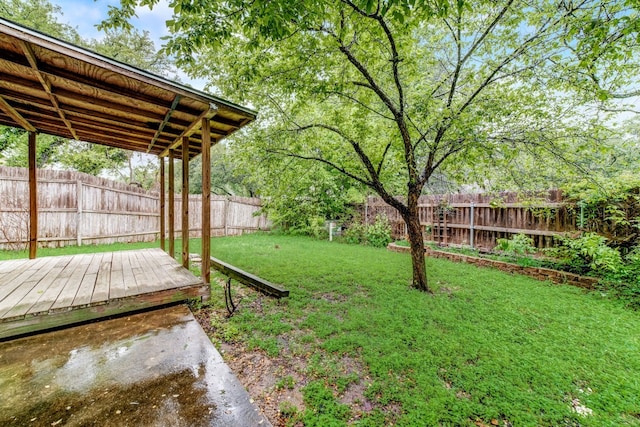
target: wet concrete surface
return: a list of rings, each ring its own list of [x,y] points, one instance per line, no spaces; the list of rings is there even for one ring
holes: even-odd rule
[[[225,363],[187,307],[182,305],[94,323],[0,343],[0,426],[271,426]]]

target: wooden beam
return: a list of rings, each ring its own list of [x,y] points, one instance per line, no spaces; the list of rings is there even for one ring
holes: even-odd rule
[[[147,152],[148,153],[154,145],[160,136],[164,129],[164,128],[169,121],[179,102],[181,98],[181,95],[176,95],[170,108],[167,112],[164,119],[161,123],[152,140],[149,145]]]
[[[211,257],[211,267],[219,271],[230,278],[234,279],[246,285],[250,286],[267,295],[279,298],[289,296],[289,291],[268,281],[215,258]]]
[[[174,191],[175,184],[174,161],[174,150],[169,150],[168,181],[168,227],[169,249],[169,253],[173,259],[175,256],[175,189]]]
[[[163,251],[165,251],[165,160],[163,157],[159,157],[160,166],[159,171],[159,184],[160,188],[159,195],[159,210],[160,218],[159,222],[160,232],[160,246]]]
[[[28,137],[28,155],[29,177],[29,190],[30,212],[29,235],[29,259],[35,259],[37,255],[37,247],[38,243],[37,239],[38,233],[37,190],[37,182],[36,143],[36,132],[29,132]]]
[[[36,132],[35,127],[30,123],[18,112],[9,104],[7,102],[1,95],[0,97],[0,108],[18,124],[27,131],[32,132]]]
[[[184,136],[182,142],[182,219],[182,266],[189,269],[189,149],[188,151],[189,140],[188,136]]]
[[[78,140],[75,130],[69,121],[66,117],[64,112],[61,108],[55,95],[53,94],[51,84],[40,71],[38,67],[38,62],[34,52],[26,42],[22,41],[22,48],[28,61],[49,98],[53,106],[73,137]]]
[[[183,143],[184,139],[190,136],[197,130],[201,127],[202,121],[204,119],[210,119],[217,114],[218,108],[215,104],[210,104],[209,109],[205,111],[193,122],[184,130],[180,136],[176,138],[172,144],[159,155],[166,157],[168,150],[175,149]]]
[[[210,124],[209,119],[203,118],[201,127],[202,131],[202,217],[202,230],[201,234],[202,246],[201,260],[202,264],[201,269],[202,277],[204,284],[210,284],[210,249],[211,211],[211,155],[210,151],[211,147]]]

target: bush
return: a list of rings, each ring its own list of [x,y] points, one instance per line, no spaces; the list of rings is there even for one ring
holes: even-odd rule
[[[346,243],[353,244],[360,244],[369,245],[382,248],[387,246],[392,241],[391,234],[391,227],[387,217],[383,215],[376,217],[374,224],[366,226],[358,221],[355,221],[344,231],[343,236]]]
[[[610,273],[605,276],[604,285],[604,290],[613,292],[614,296],[623,301],[629,306],[634,309],[640,309],[640,248],[636,247],[624,257],[624,265],[616,272]]]
[[[375,220],[374,224],[370,225],[366,228],[366,242],[370,245],[376,247],[383,248],[387,246],[392,241],[391,234],[391,227],[389,222],[386,216],[382,215],[383,216],[378,215]]]
[[[344,240],[350,244],[364,244],[366,241],[366,226],[359,222],[354,221],[343,233]]]
[[[620,254],[617,250],[606,245],[606,238],[595,233],[586,233],[577,238],[563,237],[557,237],[561,244],[558,247],[547,250],[547,254],[563,259],[567,264],[580,273],[591,271],[601,274],[612,273],[618,272],[623,266],[622,258]]]
[[[515,235],[510,239],[497,239],[498,245],[493,249],[512,256],[525,256],[529,254],[533,254],[538,251],[534,245],[533,239],[522,233]]]

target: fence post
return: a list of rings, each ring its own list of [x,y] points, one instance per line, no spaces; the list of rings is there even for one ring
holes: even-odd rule
[[[444,235],[443,237],[445,246],[448,246],[448,220],[447,222],[448,216],[448,211],[447,209],[443,209],[444,214],[443,215],[444,226],[443,227]]]
[[[369,196],[366,196],[365,201],[365,210],[364,221],[365,225],[368,225],[368,204]]]
[[[76,226],[76,230],[77,246],[82,246],[82,235],[81,235],[83,216],[82,212],[83,202],[83,183],[79,178],[76,182],[76,197],[77,205]]]
[[[224,212],[223,216],[224,224],[223,222],[224,228],[224,237],[228,236],[228,218],[229,204],[230,204],[229,200],[229,196],[226,196],[224,202]]]
[[[470,246],[473,250],[474,246],[474,217],[475,203],[471,202],[470,207]]]

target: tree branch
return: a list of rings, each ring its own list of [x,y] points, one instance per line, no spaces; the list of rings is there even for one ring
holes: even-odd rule
[[[340,97],[343,97],[359,105],[369,111],[387,120],[393,121],[396,120],[392,117],[387,116],[371,107],[365,104],[353,96],[339,91],[327,91],[326,93],[329,95],[336,95]]]
[[[380,5],[379,1],[377,9],[374,13],[369,14],[355,5],[351,0],[340,0],[345,4],[352,8],[355,11],[365,17],[377,21],[387,38],[391,52],[392,58],[391,56],[393,79],[398,93],[399,111],[401,116],[404,112],[405,105],[404,98],[404,91],[400,79],[399,70],[398,66],[401,61],[398,52],[395,38],[383,16],[379,15],[380,9]]]
[[[354,84],[369,88],[375,92],[376,94],[396,119],[401,115],[400,111],[395,106],[393,101],[377,83],[369,71],[355,56],[348,46],[345,45],[342,40],[338,40],[339,44],[339,49],[366,80],[368,84],[354,82]]]
[[[355,180],[369,187],[373,188],[373,184],[371,181],[367,181],[356,175],[348,171],[344,168],[328,160],[321,157],[315,156],[307,156],[293,152],[288,150],[280,149],[265,149],[269,153],[276,154],[299,159],[304,160],[310,160],[320,162],[327,165],[350,178]]]

